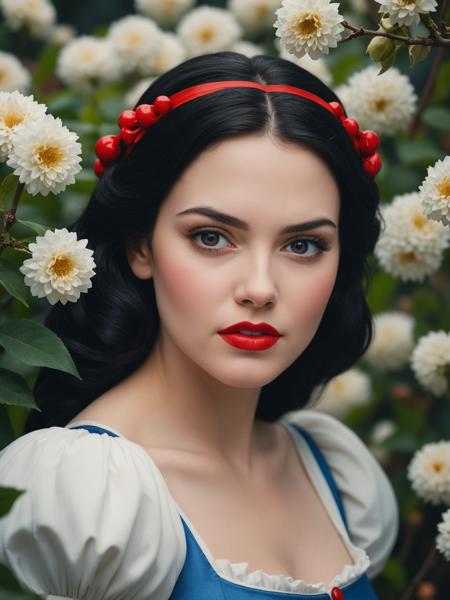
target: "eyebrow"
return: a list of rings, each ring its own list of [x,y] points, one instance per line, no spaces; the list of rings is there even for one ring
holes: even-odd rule
[[[249,230],[249,224],[236,217],[216,210],[211,207],[205,206],[199,206],[187,209],[177,214],[177,216],[188,214],[200,214],[211,218],[228,225],[247,231]],[[281,230],[281,234],[300,232],[306,230],[326,225],[336,228],[336,224],[328,218],[318,218],[310,221],[287,226]]]

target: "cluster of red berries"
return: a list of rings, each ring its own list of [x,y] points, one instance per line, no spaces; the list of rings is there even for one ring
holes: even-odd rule
[[[380,144],[380,139],[377,133],[371,130],[360,131],[359,126],[356,120],[345,116],[342,105],[332,100],[329,104],[334,114],[338,117],[345,128],[355,148],[359,153],[362,159],[363,167],[366,173],[373,177],[378,173],[381,167],[381,156],[375,151]]]
[[[120,128],[120,132],[115,135],[104,135],[96,142],[95,151],[98,158],[95,160],[93,168],[96,175],[100,177],[104,172],[109,163],[117,159],[120,154],[120,142],[123,141],[127,146],[126,156],[131,151],[135,143],[142,137],[146,130],[168,112],[172,109],[172,100],[167,96],[161,95],[156,98],[153,104],[141,104],[134,110],[125,110],[119,115],[118,124]]]

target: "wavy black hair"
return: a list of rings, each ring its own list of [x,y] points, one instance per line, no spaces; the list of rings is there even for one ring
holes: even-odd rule
[[[83,381],[54,369],[40,368],[34,387],[34,395],[41,411],[30,410],[24,432],[55,425],[63,426],[96,398],[137,369],[152,350],[159,331],[159,319],[152,280],[141,280],[133,274],[126,256],[126,244],[144,240],[152,232],[161,206],[174,183],[190,163],[209,146],[236,135],[263,132],[287,142],[307,147],[325,162],[336,180],[340,194],[339,240],[340,256],[335,285],[317,331],[307,348],[283,373],[262,388],[255,418],[271,422],[288,412],[301,408],[311,401],[314,388],[322,388],[334,377],[351,367],[369,346],[373,334],[371,313],[365,299],[364,287],[370,279],[368,256],[373,250],[380,233],[379,193],[373,178],[364,172],[360,158],[339,119],[317,103],[289,93],[267,93],[253,88],[229,88],[197,98],[171,111],[153,125],[126,158],[122,155],[102,176],[82,214],[68,230],[77,232],[77,239],[88,238],[88,248],[93,249],[96,269],[92,288],[75,303],[53,305],[44,323],[63,340],[79,370]],[[338,97],[317,77],[289,60],[262,55],[249,58],[239,53],[223,51],[190,58],[155,79],[137,103],[152,103],[158,95],[171,95],[192,85],[221,80],[246,80],[269,84],[287,84],[305,89],[328,101],[339,101]]]

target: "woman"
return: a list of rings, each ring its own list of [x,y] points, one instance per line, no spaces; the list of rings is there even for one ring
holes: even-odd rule
[[[53,307],[45,323],[66,342],[82,376],[82,382],[56,371],[41,369],[34,391],[42,412],[30,414],[24,434],[0,453],[0,484],[26,490],[0,524],[0,561],[10,567],[25,587],[51,598],[173,600],[301,598],[360,600],[376,599],[370,579],[382,569],[397,537],[398,515],[392,488],[383,472],[361,440],[337,419],[304,407],[329,380],[350,367],[366,351],[373,332],[361,280],[380,231],[377,189],[369,169],[374,151],[363,152],[345,126],[336,95],[316,77],[289,61],[263,56],[248,58],[231,51],[193,57],[156,79],[142,97],[135,112],[120,116],[121,138],[105,138],[97,144],[99,182],[86,209],[71,229],[89,240],[97,267],[92,289],[76,303]],[[291,86],[288,91],[265,87],[271,84]]]

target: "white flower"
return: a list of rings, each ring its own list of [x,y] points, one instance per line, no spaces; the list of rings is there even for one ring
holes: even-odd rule
[[[108,37],[116,51],[122,62],[123,71],[127,72],[139,69],[142,61],[151,61],[159,51],[162,31],[155,22],[148,18],[137,15],[129,15],[114,22],[110,27],[108,31]]]
[[[156,78],[152,77],[141,80],[137,83],[129,90],[124,99],[125,105],[128,109],[132,109],[137,103],[142,95]]]
[[[23,66],[19,60],[12,54],[6,52],[0,51],[0,91],[11,92],[15,90],[23,92],[27,91],[30,87],[31,79],[30,73]]]
[[[376,65],[371,65],[351,75],[347,83],[335,90],[346,109],[347,113],[357,120],[361,129],[374,129],[378,134],[392,135],[405,127],[414,112],[417,101],[417,96],[408,77],[400,72],[395,66],[380,75],[377,74],[379,69]]]
[[[25,275],[24,281],[26,285],[30,287],[30,293],[39,298],[46,297],[52,306],[59,301],[64,305],[68,302],[76,302],[82,294],[92,287],[91,277],[95,274],[94,269],[96,265],[93,259],[93,250],[86,248],[88,239],[77,240],[76,232],[70,232],[65,228],[53,231],[47,230],[43,236],[38,236],[35,243],[29,244],[29,249],[32,253],[32,257],[24,261],[19,270]]]
[[[392,24],[407,25],[418,24],[420,21],[419,13],[426,14],[436,11],[436,0],[374,0],[381,5],[378,12],[381,13],[388,13],[389,20]]]
[[[450,225],[450,156],[446,156],[445,158],[436,162],[434,166],[429,166],[427,170],[427,176],[419,187],[424,214],[430,219],[442,222],[445,225]]]
[[[373,428],[371,432],[370,436],[372,443],[377,444],[377,445],[381,444],[397,430],[397,426],[392,420],[385,419],[378,422]]]
[[[314,75],[327,85],[331,85],[332,81],[332,76],[327,66],[324,58],[312,59],[306,54],[302,57],[298,58],[288,51],[283,45],[280,40],[275,40],[275,44],[279,51],[279,57],[291,61]]]
[[[415,322],[413,316],[397,311],[390,311],[375,315],[373,319],[374,331],[374,335],[371,343],[364,356],[370,364],[388,371],[396,371],[401,369],[408,365],[409,358],[414,346],[414,342],[413,331]]]
[[[56,17],[56,12],[52,3],[48,0],[1,0],[1,6],[7,24],[12,30],[17,30],[23,27],[28,27],[33,34],[40,36],[45,36],[49,29],[54,24]]]
[[[66,186],[75,182],[74,175],[81,170],[81,145],[77,142],[78,136],[62,124],[61,119],[55,118],[51,115],[46,115],[39,120],[28,122],[26,126],[18,127],[12,135],[12,147],[7,165],[13,168],[21,183],[25,183],[27,191],[33,195],[39,193],[45,196],[50,192],[56,194],[62,192]]]
[[[336,48],[340,35],[344,28],[340,23],[344,18],[338,11],[339,4],[331,3],[327,0],[283,0],[281,8],[276,11],[277,19],[273,25],[276,29],[275,35],[280,38],[287,50],[298,58],[307,54],[313,59],[318,59],[321,55],[329,53],[329,48]]]
[[[196,0],[135,0],[136,10],[147,17],[153,19],[161,26],[173,26],[189,10],[194,6]]]
[[[187,55],[186,50],[176,34],[168,32],[161,33],[159,48],[156,55],[152,55],[149,59],[145,59],[140,63],[139,70],[142,75],[158,75],[162,74],[176,66],[185,60]]]
[[[188,53],[188,57],[209,53],[227,50],[242,36],[242,28],[231,13],[229,11],[219,8],[207,6],[200,6],[195,8],[182,18],[177,28],[177,32]]]
[[[352,368],[333,378],[320,393],[318,401],[313,408],[332,415],[338,418],[342,418],[355,407],[369,403],[371,396],[371,384],[370,379],[366,373],[355,368]],[[313,395],[317,400],[317,393],[320,388],[316,388]]]
[[[11,138],[16,129],[25,123],[42,118],[46,112],[47,106],[34,101],[33,95],[28,96],[24,96],[17,90],[12,92],[0,92],[0,161],[2,162],[6,160],[12,147]]]
[[[436,395],[442,395],[447,392],[448,388],[446,374],[450,373],[450,334],[442,330],[430,332],[419,339],[411,357],[411,366],[417,379],[422,386]]]
[[[437,505],[442,503],[446,504],[450,504],[450,440],[426,444],[414,454],[413,458],[408,467],[407,475],[416,494],[425,501]]]
[[[267,54],[267,51],[263,47],[257,44],[250,42],[246,40],[239,40],[229,48],[230,50],[244,55],[250,58],[254,56]]]
[[[56,71],[59,78],[71,88],[89,91],[98,83],[116,81],[121,73],[120,62],[110,41],[104,38],[96,38],[92,36],[81,36],[69,42],[62,48],[59,54]]]
[[[76,32],[75,28],[73,26],[64,24],[56,25],[49,30],[47,38],[49,42],[58,46],[63,46],[73,39],[75,38]]]
[[[234,16],[243,28],[245,33],[251,35],[258,32],[271,29],[275,18],[275,10],[280,7],[281,0],[228,0],[227,8]]]
[[[417,191],[394,197],[390,204],[382,204],[380,210],[382,216],[385,222],[385,226],[381,233],[374,250],[375,255],[383,269],[388,273],[398,277],[403,281],[423,281],[425,277],[435,272],[441,265],[444,250],[450,245],[450,231],[439,223],[430,220],[423,214],[420,195]]]
[[[449,562],[450,560],[450,508],[441,515],[443,520],[439,523],[437,527],[439,532],[436,538],[436,547]]]

